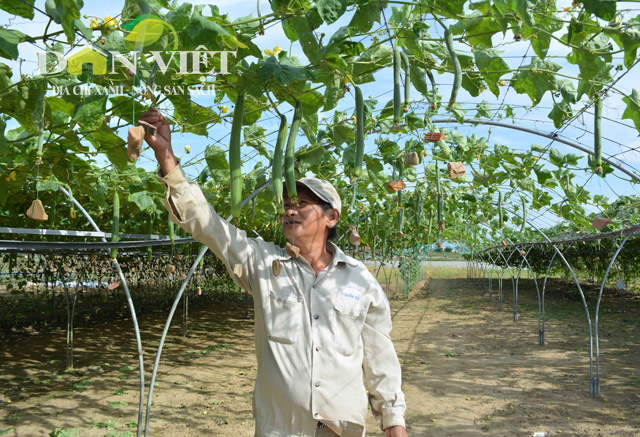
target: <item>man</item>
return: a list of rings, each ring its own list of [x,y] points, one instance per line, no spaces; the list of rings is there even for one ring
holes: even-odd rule
[[[305,177],[298,182],[299,192],[296,205],[285,197],[285,213],[281,218],[285,237],[299,249],[299,256],[292,256],[275,244],[252,238],[219,217],[207,201],[198,185],[188,181],[173,154],[168,121],[157,111],[153,109],[142,114],[141,120],[156,127],[156,135],[146,135],[145,139],[154,151],[161,170],[160,176],[167,190],[165,204],[173,221],[206,245],[222,260],[234,281],[252,294],[254,302],[256,347],[258,367],[253,403],[256,437],[302,436],[364,436],[368,401],[387,437],[406,437],[404,417],[405,406],[399,362],[389,336],[391,325],[389,304],[380,286],[363,264],[346,255],[327,238],[334,233],[341,211],[341,199],[330,182]]]

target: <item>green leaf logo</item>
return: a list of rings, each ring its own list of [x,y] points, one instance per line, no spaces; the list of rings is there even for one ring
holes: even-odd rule
[[[143,47],[150,45],[157,41],[164,33],[168,29],[173,34],[174,40],[174,50],[176,50],[178,46],[178,37],[172,25],[158,17],[150,14],[145,14],[138,17],[122,26],[124,29],[129,31],[128,35],[124,37],[125,40],[133,42],[138,46],[139,44]]]

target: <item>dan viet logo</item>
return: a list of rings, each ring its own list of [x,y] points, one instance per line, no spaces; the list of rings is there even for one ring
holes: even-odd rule
[[[209,51],[205,45],[198,46],[195,50],[187,51],[177,50],[179,41],[177,33],[171,24],[154,15],[146,14],[138,17],[122,26],[126,33],[123,39],[134,44],[134,50],[128,53],[104,49],[95,44],[86,46],[68,57],[56,51],[37,52],[38,60],[38,69],[41,75],[60,73],[67,69],[70,75],[82,75],[84,65],[92,65],[94,75],[119,74],[116,68],[119,64],[125,67],[129,74],[133,75],[137,73],[138,60],[144,48],[150,46],[157,41],[164,35],[168,35],[172,50],[166,51],[153,50],[148,52],[152,57],[152,62],[156,63],[160,72],[165,73],[176,59],[179,67],[177,74],[195,74],[199,75],[228,74],[228,58],[230,54],[236,57],[237,51]],[[55,57],[55,66],[47,69],[47,58]],[[219,60],[219,68],[210,66],[217,56]],[[110,69],[108,63],[111,58]]]

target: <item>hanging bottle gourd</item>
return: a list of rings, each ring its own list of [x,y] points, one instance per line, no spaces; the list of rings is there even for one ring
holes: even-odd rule
[[[498,203],[498,209],[499,227],[502,228],[504,227],[504,223],[503,206],[503,199],[502,194],[503,193],[499,192]]]
[[[230,137],[229,158],[230,174],[231,196],[231,213],[233,218],[238,219],[241,214],[242,190],[242,182],[243,184],[241,165],[241,138],[244,110],[245,95],[242,91],[238,96],[234,112]]]
[[[596,174],[603,174],[602,159],[602,139],[601,128],[602,106],[602,100],[600,95],[596,94],[594,101],[594,162],[595,170]]]
[[[403,112],[408,114],[410,106],[410,88],[411,84],[410,77],[410,65],[409,60],[407,56],[404,52],[399,52],[401,53],[401,57],[405,70],[404,96],[404,101]]]
[[[443,199],[440,180],[440,172],[436,161],[436,182],[437,210],[438,230],[442,232],[445,228],[443,218]]]
[[[284,149],[287,137],[287,121],[285,116],[281,114],[280,116],[281,120],[277,138],[273,157],[272,172],[272,186],[276,199],[278,214],[284,214],[283,199],[283,171]]]
[[[116,188],[114,191],[113,206],[113,215],[111,237],[111,242],[119,242],[119,234],[120,212],[120,202],[119,195]],[[118,250],[116,246],[111,249],[111,257],[114,261],[117,257]]]
[[[394,121],[394,128],[399,130],[399,125],[402,119],[403,109],[402,105],[401,84],[401,56],[400,51],[396,48],[394,52],[393,64],[394,82],[393,107]]]
[[[364,155],[364,105],[362,93],[359,87],[355,86],[355,104],[356,122],[355,153],[354,173],[356,177],[360,177],[362,174],[362,167]]]

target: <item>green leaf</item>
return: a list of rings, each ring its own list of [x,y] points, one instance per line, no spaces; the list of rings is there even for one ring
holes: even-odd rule
[[[299,160],[301,165],[307,168],[319,165],[323,162],[324,148],[319,142],[318,144],[308,146],[300,149],[296,152],[295,157]]]
[[[209,50],[222,50],[226,49],[223,38],[223,36],[231,36],[225,28],[216,22],[203,17],[197,10],[193,12],[189,21],[182,31],[180,36],[182,44],[180,46],[180,50],[192,50],[204,43]],[[236,48],[231,46],[231,49]]]
[[[368,155],[364,155],[364,160],[366,164],[367,172],[369,180],[376,189],[381,191],[385,191],[385,185],[387,181],[383,165],[378,159],[373,158]]]
[[[53,2],[57,16],[60,21],[55,21],[62,25],[64,33],[68,40],[69,44],[73,44],[75,39],[75,29],[74,20],[78,20],[81,18],[80,11],[81,3],[80,5],[74,0],[53,0]]]
[[[640,93],[634,88],[632,91],[631,96],[622,98],[622,101],[627,105],[625,110],[622,116],[622,119],[629,119],[633,121],[636,128],[640,133]]]
[[[624,63],[628,69],[632,67],[636,59],[637,50],[640,46],[640,32],[637,28],[638,22],[638,17],[637,17],[625,22],[626,28],[623,28],[619,26],[614,28],[608,27],[603,28],[604,33],[610,36],[617,44],[621,48],[625,50]]]
[[[88,95],[90,96],[85,96],[79,104],[75,105],[74,113],[72,119],[78,123],[82,127],[87,130],[93,130],[99,128],[103,123],[106,110],[107,95]]]
[[[573,82],[567,79],[558,80],[557,84],[563,98],[567,103],[577,103],[577,92],[573,83]]]
[[[466,111],[462,106],[461,103],[455,103],[449,110],[451,111],[453,115],[459,123],[463,123]]]
[[[151,213],[154,212],[157,208],[154,201],[154,198],[145,191],[139,192],[130,194],[128,198],[129,201],[136,205],[141,212]]]
[[[17,30],[0,28],[0,56],[9,59],[16,60],[19,55],[18,49],[17,47],[21,40],[27,36]]]
[[[485,100],[484,99],[481,103],[476,106],[477,109],[476,118],[491,118],[492,116],[491,106],[490,103]]]
[[[34,0],[25,0],[25,2],[13,0],[0,0],[0,9],[4,10],[10,14],[15,15],[31,20],[34,18],[34,8],[29,5],[34,5]]]
[[[260,155],[270,160],[270,155],[266,147],[266,142],[264,133],[266,129],[255,124],[244,128],[244,134],[245,144],[250,147],[254,148]]]
[[[516,92],[529,95],[534,107],[540,102],[544,94],[548,91],[555,91],[557,88],[557,83],[555,73],[561,69],[561,66],[555,63],[534,58],[531,64],[521,67],[524,69],[512,77],[512,86]]]
[[[475,63],[486,83],[489,88],[496,97],[500,95],[499,83],[501,76],[505,74],[510,70],[508,64],[502,59],[501,55],[502,51],[491,49],[484,50],[474,50]]]
[[[125,141],[113,133],[112,129],[103,124],[98,131],[93,132],[87,135],[87,138],[100,153],[105,153],[110,162],[120,171],[124,171],[129,163],[125,145]]]
[[[375,71],[385,65],[388,65],[391,60],[392,50],[390,46],[380,45],[367,50],[357,59],[355,61],[353,65],[353,76],[360,78],[361,76],[370,75]],[[359,80],[358,83],[365,83]],[[373,76],[371,76],[371,81],[373,80]]]
[[[176,31],[180,31],[186,27],[189,22],[190,18],[192,14],[192,5],[189,3],[181,3],[175,10],[170,12],[166,14],[166,19],[173,27]]]
[[[534,26],[535,23],[534,19],[533,10],[535,6],[535,0],[516,0],[516,11],[518,12],[518,16],[522,18],[525,24],[529,26]]]
[[[228,173],[229,167],[226,152],[216,145],[208,145],[205,150],[205,160],[213,178],[217,181],[224,180]]]
[[[559,129],[563,126],[566,121],[573,117],[572,107],[564,100],[557,103],[555,103],[552,110],[549,114],[548,117],[554,121],[554,126]]]
[[[381,11],[379,2],[366,1],[359,4],[353,17],[349,24],[349,28],[361,33],[369,32],[375,22],[380,22]]]
[[[331,24],[338,20],[342,16],[346,10],[347,4],[347,0],[318,0],[316,3],[318,10],[318,12],[325,23]]]
[[[546,57],[552,38],[552,34],[563,28],[563,25],[561,21],[555,17],[545,15],[533,26],[526,25],[522,27],[521,34],[523,38],[531,42],[531,46],[538,57],[542,59]]]
[[[443,16],[448,16],[452,18],[458,15],[464,15],[464,5],[468,0],[448,0],[443,2],[438,0],[437,5],[438,9],[442,12],[444,12]]]
[[[288,22],[294,29],[304,53],[311,63],[317,63],[322,57],[322,51],[314,33],[314,29],[307,18],[303,16],[296,16],[289,19]]]
[[[306,68],[293,61],[285,56],[281,56],[278,60],[274,56],[270,56],[259,69],[260,80],[265,83],[272,78],[282,85],[287,86],[296,81],[304,81],[312,77]]]
[[[502,29],[500,23],[491,17],[480,16],[480,17],[471,18],[466,19],[463,27],[465,32],[469,35],[468,40],[471,45],[476,48],[488,48],[492,47],[492,36],[501,31]],[[476,14],[481,15],[478,11]]]
[[[614,19],[616,14],[616,0],[583,0],[582,3],[587,13],[596,15],[596,16],[605,20],[610,21]]]
[[[221,120],[216,113],[192,101],[189,95],[175,94],[168,97],[174,107],[174,120],[182,125],[186,131],[191,132],[198,135],[207,136],[208,132],[208,125],[217,123]]]

